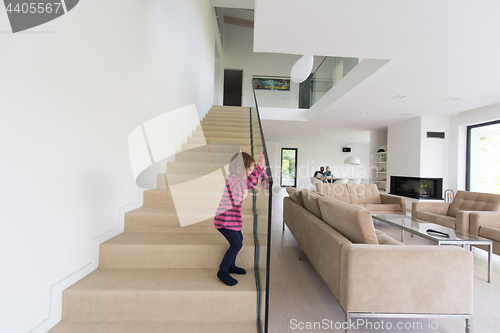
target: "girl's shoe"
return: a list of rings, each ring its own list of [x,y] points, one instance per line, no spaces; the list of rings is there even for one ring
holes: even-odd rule
[[[228,272],[223,272],[219,270],[217,273],[217,277],[228,286],[233,286],[237,284],[238,282],[238,281],[230,276]]]
[[[246,274],[246,270],[242,268],[235,266],[230,266],[229,269],[228,273],[235,274]]]

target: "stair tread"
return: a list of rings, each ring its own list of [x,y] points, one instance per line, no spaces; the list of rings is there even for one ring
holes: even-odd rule
[[[148,206],[144,206],[128,212],[126,214],[134,215],[141,214],[160,214],[177,215],[176,209],[172,207],[160,207]],[[206,215],[206,213],[212,211],[210,208],[204,208],[190,207],[190,214],[195,215]],[[251,208],[246,209],[244,207],[242,210],[242,215],[253,215],[253,212]],[[258,215],[267,214],[267,209],[257,209]]]
[[[183,320],[142,321],[117,321],[81,321],[77,320],[67,321],[62,321],[49,331],[51,333],[86,333],[90,332],[97,333],[163,333],[167,332],[186,333],[196,332],[213,333],[232,333],[236,332],[247,333],[256,333],[257,331],[255,319],[251,321],[222,320],[224,319],[214,320],[207,320],[193,319],[193,321]]]
[[[151,292],[183,292],[195,291],[212,292],[228,292],[229,288],[216,277],[217,267],[212,269],[204,268],[148,269],[110,268],[99,268],[66,290],[67,293],[92,291],[115,292],[134,292],[138,293]],[[229,290],[232,292],[256,292],[256,287],[254,277],[254,269],[247,269],[247,275],[239,277],[238,283]]]
[[[166,233],[162,234],[154,233],[147,233],[125,232],[103,243],[105,245],[185,245],[194,246],[217,245],[222,245],[226,246],[228,244],[225,238],[218,233],[176,233],[172,234]],[[243,233],[243,246],[254,246],[253,233]]]
[[[177,215],[177,210],[173,207],[160,207],[148,206],[144,206],[131,211],[125,213],[131,215],[147,213],[152,214],[160,214]],[[214,211],[209,208],[205,208],[191,207],[189,214],[196,215],[206,215],[207,212]],[[247,209],[243,208],[242,211],[242,215],[253,215],[251,207]]]

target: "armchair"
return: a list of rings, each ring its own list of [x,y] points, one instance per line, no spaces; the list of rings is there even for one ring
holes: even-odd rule
[[[500,255],[500,211],[496,212],[487,211],[489,212],[470,212],[470,234],[483,237],[492,240],[493,246],[493,253]]]
[[[454,199],[451,203],[434,202],[412,202],[412,217],[445,226],[459,231],[476,235],[491,239],[497,235],[491,228],[498,230],[498,241],[500,241],[500,195],[496,194],[462,191],[458,191]],[[499,245],[496,245],[498,251],[500,251]]]

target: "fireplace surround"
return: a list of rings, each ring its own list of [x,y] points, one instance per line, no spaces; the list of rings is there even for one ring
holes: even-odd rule
[[[427,178],[413,177],[391,176],[390,187],[390,194],[418,199],[427,199],[442,200],[442,186],[443,178]]]

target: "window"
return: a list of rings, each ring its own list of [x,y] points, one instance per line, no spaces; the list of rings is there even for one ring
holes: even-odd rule
[[[467,127],[467,154],[466,177],[466,190],[475,192],[494,193],[500,194],[500,120],[490,122],[481,124],[473,125]]]
[[[281,148],[281,178],[280,183],[281,187],[285,187],[289,186],[296,187],[297,165],[297,148]]]

